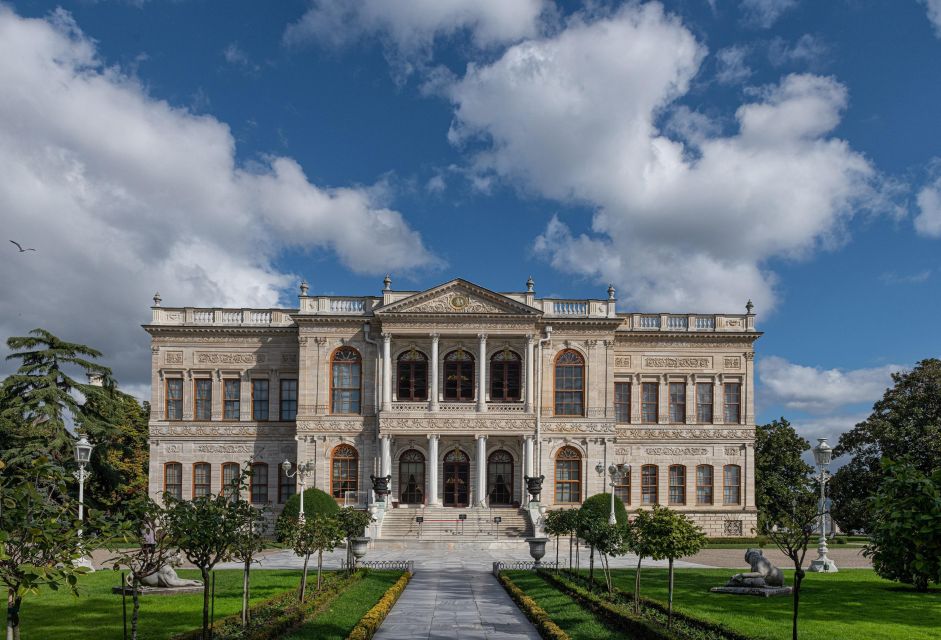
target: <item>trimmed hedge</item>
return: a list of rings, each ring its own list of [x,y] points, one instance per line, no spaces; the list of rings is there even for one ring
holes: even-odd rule
[[[498,576],[499,581],[520,609],[534,625],[544,640],[570,640],[570,636],[553,621],[547,612],[538,605],[535,600],[526,595],[506,574],[501,572]]]
[[[610,515],[611,501],[611,493],[599,493],[588,498],[581,504],[580,511],[584,514],[591,514],[594,518],[607,522]],[[620,499],[614,499],[615,516],[617,523],[622,525],[628,521],[628,515],[625,507],[623,503]]]
[[[373,637],[409,582],[411,574],[406,571],[386,592],[376,605],[371,608],[360,620],[347,637],[347,640],[369,640]]]
[[[299,605],[296,590],[288,591],[250,607],[250,623],[248,629],[242,628],[240,612],[215,621],[212,632],[214,640],[275,640],[301,626],[306,619],[329,605],[349,586],[361,579],[362,574],[358,573],[349,576],[336,573],[327,573],[322,589]],[[171,636],[171,640],[202,640],[202,628]]]
[[[304,502],[305,516],[310,516],[315,513],[336,514],[340,508],[335,500],[328,493],[316,488],[309,488],[304,491]],[[278,519],[276,531],[280,532],[282,529],[280,525],[284,520],[289,519],[297,518],[299,514],[300,500],[300,496],[297,493],[288,499]]]

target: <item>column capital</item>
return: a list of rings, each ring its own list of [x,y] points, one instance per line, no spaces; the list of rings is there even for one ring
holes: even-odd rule
[[[432,342],[438,342],[439,338],[440,338],[440,334],[434,332],[429,334],[430,339],[431,337]]]
[[[426,438],[430,441],[435,440],[439,440],[441,435],[437,434],[427,434]]]
[[[474,436],[475,440],[479,441],[483,440],[486,441],[489,435],[485,434],[475,434]]]
[[[531,345],[535,340],[535,335],[533,334],[525,334],[525,336],[524,336],[526,340],[528,345]]]
[[[381,335],[384,341],[389,342],[392,338],[392,334],[388,332],[382,332]]]
[[[478,339],[482,341],[486,341],[488,337],[488,334],[486,333],[481,333],[477,334]]]

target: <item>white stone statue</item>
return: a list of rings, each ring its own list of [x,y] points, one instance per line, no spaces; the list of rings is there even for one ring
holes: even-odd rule
[[[157,588],[171,588],[203,586],[201,581],[180,578],[173,567],[182,565],[182,561],[179,555],[176,555],[171,563],[164,565],[156,572],[142,578],[139,583],[143,586]],[[126,582],[129,587],[132,587],[132,579],[129,574],[126,578]]]

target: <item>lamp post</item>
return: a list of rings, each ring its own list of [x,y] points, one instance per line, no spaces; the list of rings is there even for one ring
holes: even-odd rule
[[[304,509],[304,494],[306,486],[306,481],[307,475],[313,471],[313,464],[309,461],[303,464],[299,464],[295,472],[291,474],[292,463],[286,458],[281,465],[286,477],[291,478],[297,476],[300,486],[299,511],[298,519],[302,524],[305,518]]]
[[[818,469],[818,479],[820,486],[820,536],[818,544],[818,557],[810,563],[809,571],[828,573],[836,573],[838,569],[833,561],[827,557],[828,549],[826,539],[826,524],[828,512],[826,506],[825,487],[830,475],[827,469],[832,459],[832,449],[828,444],[826,438],[818,438],[818,444],[813,450],[814,456]]]
[[[614,491],[617,484],[625,478],[630,471],[630,465],[621,463],[609,465],[607,470],[610,477],[611,497],[609,519],[609,524],[612,525],[616,524],[615,506],[614,499],[615,501]],[[599,476],[604,476],[605,470],[604,465],[600,462],[596,465],[595,469]]]
[[[90,473],[86,471],[86,466],[90,461],[93,446],[84,435],[74,444],[74,458],[79,468],[73,474],[79,483],[78,508],[78,516],[80,527],[77,532],[80,547],[83,552],[84,550],[82,539],[83,532],[81,528],[81,524],[84,520],[84,484]],[[91,559],[84,555],[73,563],[77,566],[83,566],[94,571],[91,561]]]

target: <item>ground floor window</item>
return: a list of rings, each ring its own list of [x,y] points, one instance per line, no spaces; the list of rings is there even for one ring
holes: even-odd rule
[[[556,456],[555,467],[555,503],[581,503],[581,453],[573,447],[567,446],[560,449]]]
[[[331,472],[331,494],[335,499],[340,500],[351,498],[355,503],[357,499],[358,485],[358,452],[352,445],[343,444],[336,447],[332,453]]]
[[[641,470],[641,493],[643,505],[653,505],[658,504],[658,469],[656,465],[644,465]]]
[[[182,499],[182,464],[174,462],[167,462],[164,467],[164,491],[176,499]]]
[[[400,501],[405,504],[424,504],[425,471],[425,457],[419,450],[409,449],[400,455],[399,474]]]

